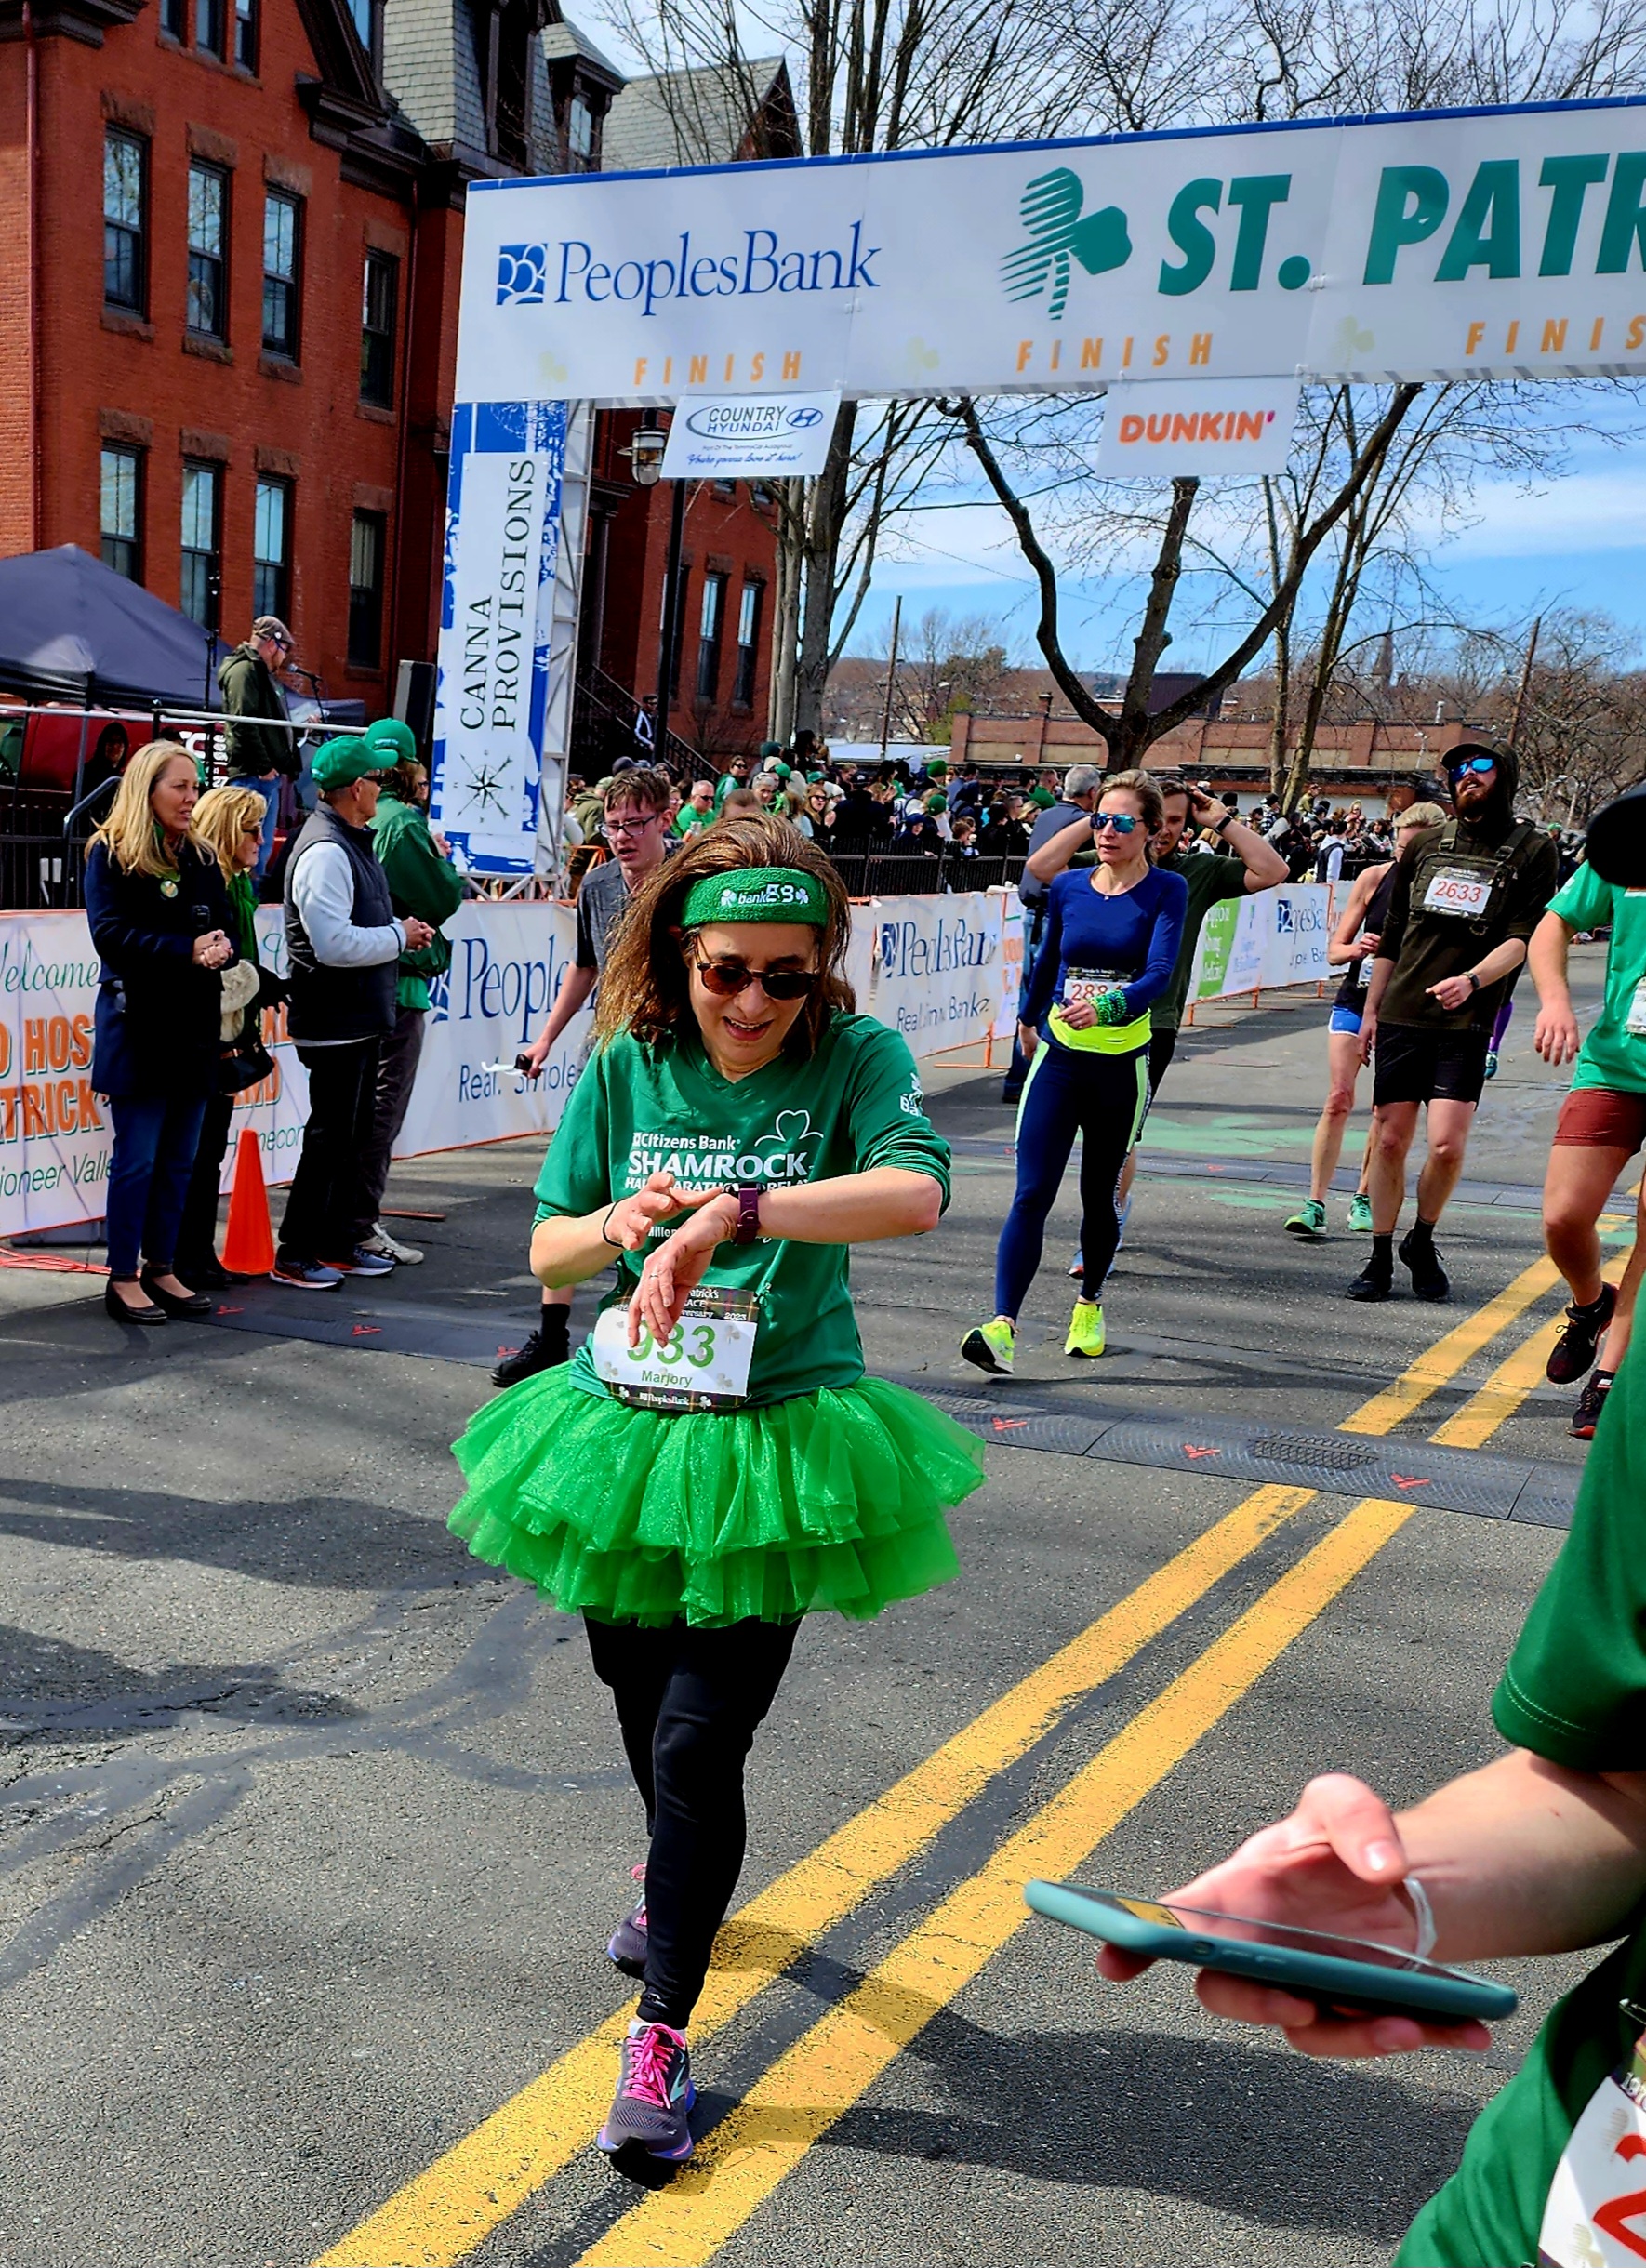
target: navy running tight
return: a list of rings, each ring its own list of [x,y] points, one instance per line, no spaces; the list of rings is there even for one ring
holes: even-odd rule
[[[1000,1238],[996,1258],[995,1312],[1015,1320],[1041,1263],[1044,1227],[1062,1180],[1077,1134],[1082,1138],[1081,1186],[1085,1296],[1098,1298],[1121,1236],[1117,1200],[1120,1174],[1147,1109],[1149,1094],[1148,1047],[1122,1055],[1077,1051],[1042,1039],[1024,1090],[1017,1122],[1017,1176],[1015,1197]]]

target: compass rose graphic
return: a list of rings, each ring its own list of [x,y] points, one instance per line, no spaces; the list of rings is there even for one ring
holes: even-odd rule
[[[507,768],[476,763],[466,767],[465,787],[470,802],[488,811],[494,809],[499,817],[507,816]]]

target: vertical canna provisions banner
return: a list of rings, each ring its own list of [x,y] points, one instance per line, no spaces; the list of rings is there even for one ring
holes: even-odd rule
[[[490,401],[458,405],[453,417],[430,812],[470,870],[529,874],[536,860],[567,431],[567,409],[563,402]]]

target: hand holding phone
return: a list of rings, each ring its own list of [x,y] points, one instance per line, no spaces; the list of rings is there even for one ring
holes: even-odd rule
[[[1395,1820],[1374,1790],[1347,1774],[1333,1773],[1310,1781],[1291,1817],[1261,1830],[1223,1863],[1172,1894],[1169,1902],[1409,1949],[1417,1943],[1416,1912],[1403,1884],[1410,1864]],[[1291,1989],[1205,1966],[1197,1980],[1196,1995],[1213,2014],[1279,2028],[1299,2051],[1324,2056],[1377,2056],[1431,2047],[1485,2049],[1491,2037],[1478,2016],[1451,2021],[1400,2014],[1336,2013]],[[1155,1955],[1106,1943],[1097,1961],[1101,1973],[1118,1983],[1143,1974]]]

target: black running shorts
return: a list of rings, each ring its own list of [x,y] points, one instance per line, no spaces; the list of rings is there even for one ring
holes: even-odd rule
[[[1374,1058],[1374,1107],[1404,1102],[1422,1103],[1441,1099],[1478,1104],[1483,1088],[1490,1032],[1483,1029],[1436,1029],[1380,1022],[1377,1027]]]

